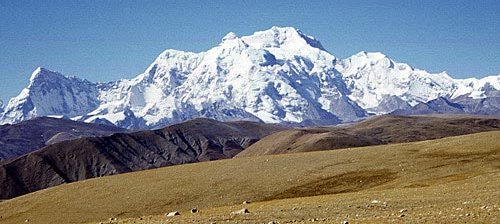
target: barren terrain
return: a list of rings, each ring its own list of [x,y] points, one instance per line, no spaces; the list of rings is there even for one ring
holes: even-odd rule
[[[267,223],[273,221],[280,223],[302,223],[311,222],[338,223],[345,220],[354,223],[408,222],[449,223],[463,222],[498,223],[500,215],[498,200],[500,196],[500,140],[500,132],[487,132],[476,134],[410,143],[375,146],[327,151],[241,158],[175,166],[87,180],[46,189],[9,200],[0,203],[1,223],[19,223],[29,219],[29,223],[98,223],[103,222],[134,223]],[[246,207],[250,213],[238,215],[230,213]],[[163,214],[177,210],[181,216],[167,217]],[[200,212],[191,214],[191,208],[198,208]],[[247,200],[250,204],[241,204]]]

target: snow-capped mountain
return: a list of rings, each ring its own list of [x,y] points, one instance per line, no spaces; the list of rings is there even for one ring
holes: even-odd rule
[[[14,123],[34,117],[52,115],[63,115],[69,117],[73,117],[90,112],[100,103],[98,100],[99,91],[94,83],[74,77],[66,77],[59,73],[50,71],[42,68],[37,68],[32,74],[29,85],[17,96],[11,99],[4,109],[4,112],[1,117],[4,122]]]
[[[403,109],[441,97],[453,99],[462,97],[474,99],[486,98],[493,90],[500,90],[500,76],[493,76],[480,79],[453,79],[447,73],[432,74],[392,60],[380,53],[361,52],[347,59],[338,59],[327,51],[318,40],[294,28],[288,27],[273,27],[268,30],[256,32],[252,35],[240,37],[233,33],[225,35],[220,44],[205,52],[196,53],[173,50],[166,50],[141,74],[131,80],[122,80],[106,83],[94,83],[74,77],[69,77],[41,68],[34,71],[29,84],[19,95],[11,99],[0,116],[0,123],[13,123],[39,116],[64,116],[81,121],[113,124],[127,128],[152,128],[197,117],[206,117],[224,121],[231,120],[258,120],[271,123],[286,122],[307,123],[319,121],[323,124],[354,120],[365,117],[372,113],[381,114]]]

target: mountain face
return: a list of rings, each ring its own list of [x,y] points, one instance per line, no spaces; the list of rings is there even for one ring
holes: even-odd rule
[[[5,109],[2,119],[14,123],[36,117],[40,116],[55,115],[62,115],[66,117],[73,117],[90,112],[100,104],[99,100],[97,99],[99,92],[95,84],[75,77],[66,77],[59,73],[50,71],[42,68],[37,68],[33,73],[30,79],[30,83],[28,87],[22,90],[18,96],[11,99]]]
[[[412,107],[404,109],[398,109],[390,113],[396,115],[407,115],[430,114],[464,114],[465,112],[463,106],[457,103],[452,102],[446,98],[440,96],[439,98],[426,102],[419,103]]]
[[[126,130],[114,126],[94,124],[91,124],[63,119],[45,117],[41,117],[25,121],[11,125],[0,125],[0,160],[8,160],[32,152],[45,146],[64,141],[82,137],[110,135],[119,132],[125,132]]]
[[[466,114],[489,115],[500,115],[500,92],[487,83],[484,87],[480,88],[481,94],[473,97],[471,97],[464,95],[451,99],[445,97],[441,97],[427,102],[422,102],[412,107],[406,108],[401,108],[391,112],[391,114],[400,115],[430,114]]]
[[[243,121],[233,122],[220,122],[213,120],[199,118],[167,127],[162,129],[132,133],[120,133],[102,137],[88,137],[65,141],[53,144],[36,151],[0,165],[0,199],[10,198],[49,187],[90,178],[187,163],[231,158],[263,137],[278,131],[285,130],[285,128],[277,125]]]
[[[489,99],[488,92],[500,90],[500,76],[492,76],[481,79],[453,79],[446,73],[432,74],[395,61],[380,53],[361,52],[347,59],[339,59],[327,52],[318,40],[294,28],[286,27],[274,27],[268,30],[256,32],[252,35],[239,37],[232,32],[223,37],[221,43],[208,51],[197,53],[169,50],[164,51],[143,73],[132,79],[103,83],[93,83],[73,77],[69,77],[41,68],[34,71],[29,84],[19,95],[11,99],[0,116],[0,123],[14,123],[40,116],[57,115],[80,121],[100,123],[111,123],[120,127],[136,129],[154,128],[198,117],[205,117],[225,121],[238,120],[261,121],[272,123],[332,124],[356,120],[372,114],[385,114],[397,110],[406,110],[418,104],[442,97],[452,100],[460,99],[468,113],[476,113],[483,104],[475,99]],[[483,100],[488,105],[498,106],[497,101]],[[488,113],[499,113],[497,109],[491,109]]]

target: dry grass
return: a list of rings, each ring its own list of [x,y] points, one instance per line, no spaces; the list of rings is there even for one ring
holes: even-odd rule
[[[500,131],[500,119],[494,118],[470,116],[471,117],[459,116],[404,116],[383,115],[372,117],[358,123],[334,127],[312,128],[304,128],[287,130],[275,133],[264,138],[247,148],[235,157],[245,157],[278,154],[303,152],[327,150],[397,143],[401,143],[421,141],[476,133],[490,131]]]
[[[500,132],[488,132],[421,142],[326,151],[233,159],[176,166],[93,179],[51,188],[6,201],[0,203],[0,223],[18,223],[28,219],[33,223],[78,223],[106,221],[113,217],[120,223],[205,223],[215,222],[264,223],[275,220],[281,223],[318,221],[325,223],[335,223],[344,220],[373,223],[396,222],[470,222],[498,223],[500,215],[498,200],[500,191]],[[230,212],[245,207],[252,212],[247,215],[231,215]],[[168,219],[161,214],[175,210],[181,212],[181,216]],[[202,211],[194,215],[188,212],[194,206]],[[240,205],[244,200],[254,202],[247,205]],[[377,199],[382,203],[370,203]],[[400,214],[402,208],[409,210]]]

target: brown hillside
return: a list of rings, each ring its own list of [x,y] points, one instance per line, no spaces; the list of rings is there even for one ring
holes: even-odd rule
[[[15,158],[32,152],[48,145],[63,141],[84,137],[101,136],[105,136],[120,132],[127,132],[127,130],[113,126],[80,122],[64,119],[45,117],[38,117],[15,124],[10,124],[0,125],[0,164]]]
[[[32,223],[62,223],[109,222],[110,218],[118,218],[114,222],[123,223],[267,223],[274,220],[280,223],[306,223],[313,219],[323,223],[338,223],[345,219],[353,223],[364,222],[372,223],[417,222],[442,223],[494,223],[499,221],[498,198],[500,194],[500,140],[500,132],[496,131],[420,142],[304,153],[242,158],[189,164],[92,179],[50,188],[5,201],[0,203],[0,215],[4,224],[24,222],[27,218]],[[230,215],[231,211],[247,207],[251,213],[247,215]],[[171,211],[179,211],[181,216],[167,219],[163,214]],[[188,211],[194,207],[199,208],[201,212],[193,215]],[[245,200],[252,202],[248,205],[240,205]]]
[[[253,122],[220,122],[208,119],[195,119],[189,121],[157,130],[132,133],[120,133],[104,137],[93,137],[67,141],[54,144],[4,164],[0,164],[0,198],[10,198],[65,183],[69,183],[90,178],[187,163],[231,158],[245,148],[267,135],[285,129],[279,126]]]
[[[487,131],[500,130],[500,119],[484,117],[475,117],[453,116],[448,117],[440,116],[406,116],[385,115],[372,118],[350,126],[323,128],[307,128],[288,130],[269,135],[236,156],[241,157],[289,153],[315,151],[328,150],[362,146],[420,141],[424,140],[437,139],[445,137],[469,134]]]

